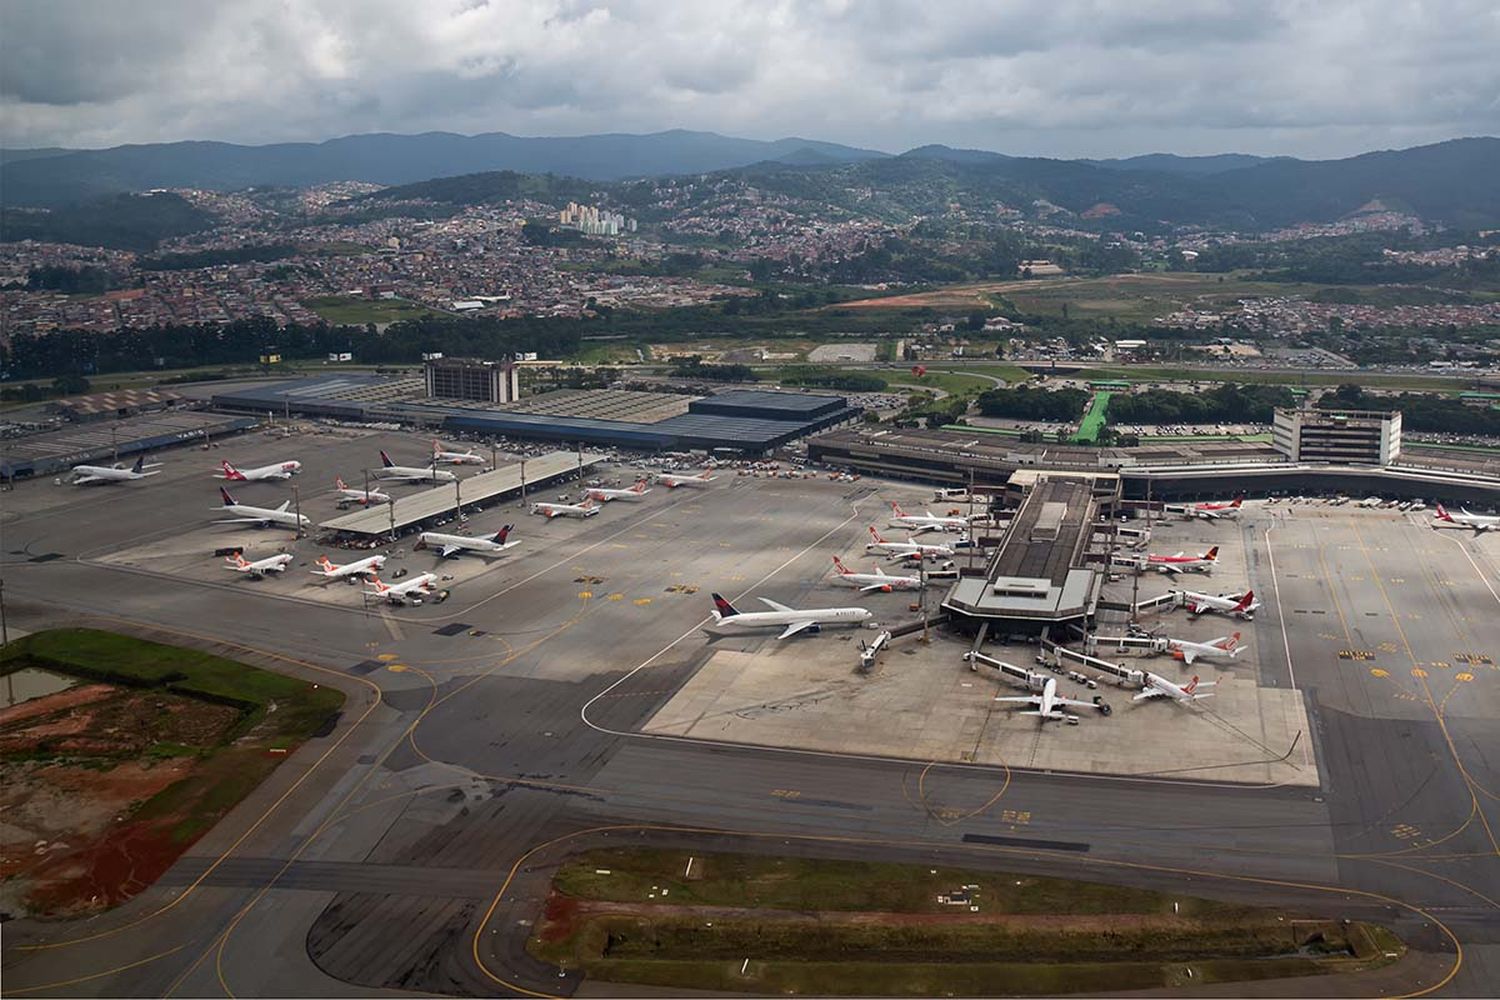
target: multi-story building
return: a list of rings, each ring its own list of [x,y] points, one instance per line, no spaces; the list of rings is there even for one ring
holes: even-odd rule
[[[1274,413],[1273,446],[1293,462],[1303,462],[1387,466],[1401,454],[1401,411],[1327,410],[1310,408],[1277,408]]]
[[[439,358],[427,361],[425,367],[426,393],[429,398],[465,400],[494,403],[511,403],[519,400],[519,382],[517,366],[510,360],[499,362],[457,358]]]

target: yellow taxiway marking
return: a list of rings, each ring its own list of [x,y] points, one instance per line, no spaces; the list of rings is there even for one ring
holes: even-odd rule
[[[578,598],[586,600],[593,597],[593,592],[589,590],[583,590],[578,593]]]
[[[1422,668],[1418,667],[1414,667],[1411,671],[1411,675],[1419,678],[1428,676],[1428,672]]]
[[[1370,672],[1374,677],[1381,678],[1389,677],[1389,671],[1382,668],[1372,668]]]
[[[391,653],[381,653],[376,658],[381,661],[386,662],[396,661],[399,658],[397,654]]]
[[[641,607],[647,606],[652,602],[652,598],[636,598],[633,602],[636,606]]]
[[[399,673],[408,671],[409,669],[405,664],[397,663],[391,663],[386,666],[387,671]]]
[[[617,592],[607,595],[607,599],[611,601],[619,601],[623,600],[624,596],[622,593]]]

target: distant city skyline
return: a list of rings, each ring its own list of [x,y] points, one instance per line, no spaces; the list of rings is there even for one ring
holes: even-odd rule
[[[691,129],[764,140],[795,136],[893,152],[933,143],[1019,155],[1106,158],[1157,152],[1199,155],[1228,152],[1326,159],[1500,131],[1500,9],[1484,2],[1269,2],[1006,3],[990,11],[902,2],[802,4],[511,2],[363,0],[263,0],[206,6],[181,0],[105,6],[82,0],[13,0],[0,8],[6,52],[0,63],[0,146],[98,148],[128,143],[215,140],[254,144],[322,140],[355,133],[443,131],[548,136]]]

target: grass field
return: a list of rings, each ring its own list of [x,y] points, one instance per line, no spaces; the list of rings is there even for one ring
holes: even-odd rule
[[[440,311],[402,299],[386,299],[372,300],[347,296],[323,296],[307,300],[304,305],[312,309],[323,319],[332,324],[364,325],[368,323],[381,324],[428,315],[441,315]]]
[[[1105,425],[1108,404],[1111,397],[1111,392],[1101,391],[1095,393],[1088,410],[1080,423],[1079,428],[1073,438],[1075,442],[1094,444]]]
[[[1322,919],[1291,920],[1285,913],[1148,890],[1018,874],[903,865],[622,848],[589,852],[562,865],[530,948],[536,956],[607,982],[629,982],[686,989],[837,995],[965,995],[1103,992],[1360,970],[1381,963],[1385,952],[1401,952],[1402,944],[1382,928]],[[958,907],[937,898],[957,891],[969,894]]]
[[[36,633],[13,642],[0,653],[0,675],[25,669],[77,677],[86,683],[6,709],[0,717],[0,808],[9,820],[0,832],[0,908],[39,915],[86,914],[123,901],[151,884],[177,857],[256,787],[302,742],[330,726],[343,702],[342,692],[205,653],[95,630],[67,629]]]

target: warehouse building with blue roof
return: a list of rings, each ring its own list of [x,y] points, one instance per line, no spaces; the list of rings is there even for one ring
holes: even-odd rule
[[[421,380],[364,375],[343,374],[236,388],[214,396],[213,404],[220,409],[364,421],[387,421],[431,427],[454,434],[549,441],[644,450],[728,450],[747,455],[759,455],[803,437],[853,420],[860,414],[844,397],[830,394],[736,389],[701,398],[612,390],[558,390],[504,406],[422,398]],[[634,413],[655,419],[619,419]]]

